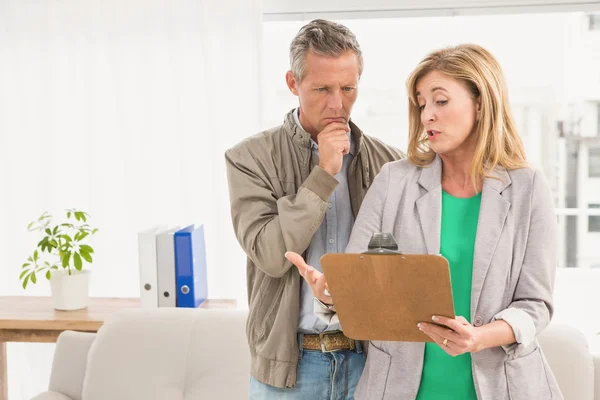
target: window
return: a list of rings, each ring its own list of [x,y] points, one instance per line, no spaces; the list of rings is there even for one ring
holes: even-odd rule
[[[600,83],[592,85],[586,77],[595,76],[600,69],[600,41],[595,40],[600,28],[600,20],[594,20],[594,33],[590,35],[587,15],[582,12],[564,12],[537,14],[434,17],[373,18],[353,11],[352,18],[338,20],[354,32],[362,48],[364,59],[364,71],[360,81],[358,99],[352,111],[352,119],[366,133],[405,151],[408,141],[407,95],[405,83],[409,73],[428,52],[449,45],[476,42],[491,51],[501,64],[506,77],[515,122],[523,139],[528,161],[544,172],[553,192],[559,223],[557,253],[558,265],[555,294],[556,312],[552,320],[577,326],[600,344],[600,318],[585,317],[585,306],[594,300],[600,305],[600,249],[596,230],[600,231],[600,217],[598,208],[588,208],[588,203],[600,203],[600,187],[593,176],[600,176],[600,151],[587,150],[597,148],[595,104],[600,98]],[[281,124],[284,114],[299,104],[297,98],[290,93],[285,83],[284,75],[289,67],[288,51],[291,40],[301,27],[315,15],[264,22],[263,129]],[[579,132],[578,104],[587,104],[586,112],[592,111],[585,121],[590,125],[586,133],[593,138],[570,135],[559,136],[559,122],[564,120],[565,132]],[[556,63],[556,59],[570,59],[570,63]],[[567,41],[564,32],[575,32]],[[585,94],[580,91],[581,86],[586,88]]]
[[[600,232],[600,216],[589,216],[588,219],[588,232]],[[600,204],[589,204],[589,208],[599,209],[600,208]]]
[[[558,123],[560,119],[553,110],[559,109],[570,110],[571,102],[586,102],[590,99],[600,100],[600,85],[590,87],[584,99],[571,83],[574,77],[584,77],[583,70],[591,74],[600,69],[600,62],[592,54],[600,54],[600,42],[591,41],[585,36],[588,20],[585,13],[545,13],[541,14],[462,16],[452,17],[358,18],[338,20],[355,33],[363,51],[365,69],[360,81],[358,98],[352,112],[352,118],[363,131],[405,151],[408,143],[407,95],[405,85],[409,73],[428,52],[445,46],[474,41],[489,49],[500,62],[505,73],[515,122],[522,137],[529,162],[544,171],[553,191],[555,203],[559,209],[560,243],[559,266],[564,267],[585,268],[592,263],[600,263],[600,247],[593,245],[594,235],[587,231],[588,209],[578,209],[579,200],[585,196],[592,196],[588,202],[597,202],[596,193],[589,193],[589,178],[600,177],[600,150],[589,152],[589,166],[580,153],[579,138],[559,138]],[[263,129],[281,124],[284,113],[297,106],[297,98],[290,93],[283,77],[289,66],[289,45],[296,32],[311,19],[295,20],[268,21],[264,23],[264,86]],[[589,103],[592,125],[591,132],[596,133],[596,108],[600,109],[600,102]],[[582,46],[574,46],[564,39],[564,31],[582,32],[574,38]],[[553,62],[556,57],[569,57],[575,61],[562,68]],[[570,101],[562,94],[565,89],[569,94]],[[531,30],[540,33],[534,37],[530,34]],[[549,67],[540,70],[540,63]],[[597,218],[592,219],[594,229]],[[579,85],[586,85],[583,78]],[[406,40],[415,37],[419,40]]]
[[[600,136],[600,103],[599,101],[596,105],[596,117],[597,115],[596,134],[598,136]]]
[[[589,30],[592,31],[600,31],[600,14],[589,14]]]
[[[600,176],[600,148],[590,148],[589,151],[589,177],[592,178],[599,178]]]

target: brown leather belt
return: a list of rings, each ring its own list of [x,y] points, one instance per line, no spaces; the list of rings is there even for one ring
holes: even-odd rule
[[[356,348],[355,341],[347,337],[340,331],[334,331],[330,332],[326,332],[318,334],[303,334],[303,341],[302,345],[303,349],[312,350],[320,350],[324,352],[328,352],[346,350],[353,350]]]

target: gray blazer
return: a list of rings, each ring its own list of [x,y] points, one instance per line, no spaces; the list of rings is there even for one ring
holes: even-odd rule
[[[550,190],[541,173],[529,168],[510,171],[498,167],[494,173],[499,179],[484,179],[474,258],[471,301],[471,323],[477,327],[501,318],[513,327],[517,342],[512,345],[488,349],[472,354],[472,367],[478,400],[527,400],[564,399],[536,338],[550,321],[553,313],[553,291],[556,263],[556,219]],[[365,251],[372,234],[377,231],[392,232],[402,252],[417,254],[440,254],[441,205],[442,191],[441,184],[442,162],[438,156],[428,168],[416,167],[405,160],[388,163],[383,167],[366,196],[354,226],[347,252],[358,253]],[[402,399],[415,399],[419,388],[424,358],[424,343],[372,341],[369,345],[367,363],[355,394],[357,400]]]

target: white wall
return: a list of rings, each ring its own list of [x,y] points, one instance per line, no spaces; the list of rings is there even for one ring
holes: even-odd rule
[[[25,230],[28,223],[46,210],[55,213],[74,206],[91,213],[91,224],[100,229],[93,241],[96,252],[92,273],[91,296],[138,297],[137,232],[157,223],[182,224],[205,223],[207,247],[209,296],[215,298],[235,298],[243,307],[246,295],[245,257],[232,232],[223,151],[260,128],[261,14],[258,1],[128,1],[109,0],[96,2],[71,0],[52,2],[13,0],[0,3],[0,169],[0,295],[49,295],[48,283],[43,278],[24,292],[18,279],[21,265],[39,239]],[[10,400],[29,399],[47,386],[52,345],[8,344]]]

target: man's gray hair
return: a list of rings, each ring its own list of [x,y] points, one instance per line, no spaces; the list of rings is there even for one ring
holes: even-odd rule
[[[321,55],[330,56],[340,56],[348,50],[355,52],[357,56],[359,64],[359,76],[362,74],[363,66],[362,52],[354,34],[345,26],[337,23],[321,19],[316,19],[302,27],[290,45],[290,60],[291,70],[297,82],[300,83],[305,76],[306,71],[305,64],[306,56],[309,50]]]

